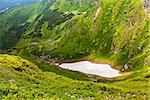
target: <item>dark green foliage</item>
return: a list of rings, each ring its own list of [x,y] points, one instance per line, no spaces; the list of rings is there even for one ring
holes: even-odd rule
[[[22,34],[25,30],[25,26],[21,26],[15,27],[16,26],[12,27],[13,28],[9,29],[7,33],[1,35],[0,48],[6,49],[11,47],[18,42]]]
[[[19,41],[19,40],[18,36],[19,38],[27,29],[27,25],[31,22],[33,21],[36,16],[42,13],[49,8],[46,7],[49,7],[54,1],[49,2],[47,1],[43,1],[35,3],[27,5],[26,5],[16,8],[10,9],[10,10],[6,12],[1,14],[0,17],[0,38],[1,40],[0,45],[0,49],[4,49],[9,48],[13,46]],[[10,40],[13,39],[12,41]],[[29,21],[30,19],[30,22]]]

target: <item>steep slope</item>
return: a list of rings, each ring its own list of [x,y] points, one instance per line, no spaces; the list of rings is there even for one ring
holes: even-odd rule
[[[49,8],[49,6],[55,1],[51,0],[50,1],[49,3],[49,0],[44,1],[45,0],[43,0],[41,1],[40,1],[36,3],[26,5],[17,7],[9,10],[9,11],[0,14],[0,48],[2,49],[6,49],[11,47],[17,43],[22,35],[27,29],[31,22],[32,23],[34,19],[35,21],[35,18]]]
[[[91,0],[42,0],[41,2],[34,4],[12,9],[4,13],[0,17],[0,48],[6,53],[18,55],[35,63],[36,65],[17,56],[13,56],[0,54],[0,99],[40,99],[42,98],[49,99],[89,99],[103,100],[108,99],[117,99],[134,100],[149,99],[150,91],[149,93],[150,63],[150,21],[147,3],[144,3],[142,9],[142,2],[139,0]],[[51,65],[56,62],[75,61],[83,59],[88,59],[104,63],[109,63],[115,68],[119,69],[122,71],[131,71],[128,73],[123,73],[126,75],[124,76],[112,79],[105,79],[97,76],[93,80],[93,77],[88,77],[82,73],[73,72],[61,69]],[[92,80],[95,81],[96,78],[97,82],[89,82]],[[31,10],[27,8],[31,6]]]
[[[78,13],[87,11],[87,9],[88,9],[94,5],[97,1],[95,0],[96,1],[92,0],[71,0],[73,1],[69,0],[57,0],[59,1],[55,2],[51,8],[54,9],[58,9],[63,12],[64,12],[68,13],[66,12]]]
[[[38,36],[30,38],[30,37],[23,39],[19,43],[15,48],[24,48],[24,52],[28,52],[28,54],[39,56],[45,56],[49,59],[51,58],[57,61],[62,61],[72,59],[81,58],[90,55],[95,58],[99,58],[111,60],[115,66],[118,65],[124,66],[119,68],[123,70],[126,66],[125,70],[137,69],[133,66],[141,67],[149,64],[149,57],[150,53],[149,44],[150,39],[149,36],[150,26],[150,22],[149,18],[142,8],[142,1],[131,0],[133,1],[128,0],[124,1],[124,0],[118,1],[116,0],[112,1],[104,0],[96,3],[88,9],[84,12],[80,13],[74,13],[74,15],[66,20],[61,22],[57,24],[52,25],[52,22],[49,20],[42,20],[43,23],[39,25],[39,23],[33,31],[32,34],[39,34],[41,33],[45,35],[41,36]],[[62,10],[64,6],[67,1],[56,1],[52,7],[52,9],[57,8],[59,9],[55,11],[60,11],[63,15],[67,12],[70,16],[71,12],[70,11]],[[50,9],[50,12],[47,12],[44,16],[48,14],[52,14]],[[49,24],[54,27],[49,28]],[[77,11],[75,8],[71,11]],[[73,5],[75,3],[69,3]],[[28,34],[30,33],[28,29]],[[52,10],[52,12],[54,11],[56,10]],[[51,19],[52,17],[48,18]]]
[[[109,82],[104,84],[100,83],[96,83],[87,81],[81,81],[75,80],[62,76],[56,74],[51,72],[44,72],[40,70],[37,66],[30,62],[21,58],[16,56],[4,55],[1,54],[0,57],[0,98],[3,99],[23,99],[63,99],[67,100],[72,99],[97,99],[97,100],[101,99],[103,100],[112,98],[116,100],[121,99],[134,99],[132,100],[148,99],[148,96],[149,92],[147,87],[150,86],[147,84],[149,72],[147,72],[148,68],[148,67],[143,70],[139,72],[139,71],[132,75],[130,75],[130,80],[128,76],[124,81],[120,82]],[[135,88],[135,85],[139,86]]]

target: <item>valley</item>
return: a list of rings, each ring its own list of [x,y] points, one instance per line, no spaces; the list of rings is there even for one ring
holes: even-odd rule
[[[19,99],[23,100],[30,99],[41,100],[54,99],[73,100],[77,100],[79,99],[86,100],[149,100],[150,94],[150,80],[149,82],[150,74],[150,28],[149,5],[149,0],[140,1],[134,0],[60,0],[40,0],[40,1],[13,8],[0,14],[0,99],[9,100],[9,99],[14,100]]]

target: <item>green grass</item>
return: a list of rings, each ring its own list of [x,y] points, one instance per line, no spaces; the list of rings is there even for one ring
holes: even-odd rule
[[[41,1],[36,3],[30,4],[28,4],[21,6],[13,8],[0,15],[0,29],[1,27],[0,34],[0,39],[1,37],[0,45],[0,49],[5,49],[10,48],[16,44],[20,39],[20,38],[27,29],[28,31],[28,26],[33,25],[31,24],[34,20],[35,22],[36,17],[42,13],[46,10],[47,10],[47,6],[48,7],[53,3],[51,2],[45,1]]]
[[[98,5],[92,6],[89,10],[88,8],[86,13],[80,13],[79,15],[75,15],[71,18],[64,22],[60,24],[55,26],[50,30],[46,24],[49,22],[54,23],[50,21],[52,20],[48,20],[41,25],[41,28],[39,28],[39,22],[35,29],[32,33],[38,33],[39,30],[43,32],[44,36],[40,38],[30,38],[22,39],[15,47],[18,49],[23,49],[28,52],[32,54],[37,56],[44,55],[50,58],[56,58],[61,61],[66,60],[82,58],[93,54],[109,60],[113,60],[116,65],[124,66],[127,62],[133,66],[144,66],[144,64],[150,51],[149,48],[149,37],[148,33],[150,28],[149,19],[145,13],[141,8],[142,4],[140,1],[133,0],[133,1],[128,0],[126,1],[123,0],[119,1],[108,1],[104,0],[101,5],[101,10],[93,24],[94,14],[97,10]],[[60,3],[52,5],[52,8],[57,5],[59,7],[58,11],[61,11],[61,6],[59,5],[64,5],[69,3],[62,1],[57,1]],[[47,12],[43,14],[43,16],[52,15],[54,14],[51,12]],[[32,46],[32,42],[37,42],[40,43],[36,46]],[[142,50],[138,51],[138,48],[142,46]],[[129,6],[134,8],[130,10]],[[63,14],[66,11],[62,11]],[[30,32],[30,28],[27,32]],[[75,6],[73,2],[72,5]],[[26,40],[28,42],[23,42]],[[58,18],[62,19],[59,16]],[[75,21],[75,23],[72,22]]]
[[[52,5],[52,9],[59,9],[61,11],[69,13],[70,12],[74,13],[74,14],[87,11],[87,9],[88,9],[94,5],[93,1],[91,0],[86,0],[77,2],[77,1],[66,0],[63,0],[55,2],[53,6]]]
[[[147,16],[141,8],[142,4],[140,1],[136,2],[136,0],[130,1],[131,0],[123,1],[125,0],[117,1],[118,0],[113,1],[109,1],[103,0],[100,6],[101,10],[96,19],[94,23],[93,21],[95,12],[97,11],[98,5],[97,3],[91,6],[91,8],[89,4],[90,0],[83,1],[81,6],[85,6],[85,5],[89,7],[89,9],[84,8],[86,12],[75,15],[71,17],[66,17],[72,14],[68,11],[67,15],[64,7],[72,7],[74,8],[69,9],[72,11],[80,10],[81,9],[75,6],[80,6],[73,1],[62,0],[64,1],[58,1],[53,4],[48,10],[44,10],[44,12],[38,16],[36,20],[32,19],[32,15],[28,20],[32,20],[25,32],[19,31],[22,34],[19,40],[15,38],[16,36],[14,31],[8,33],[10,34],[4,34],[3,41],[8,42],[9,45],[5,45],[5,43],[1,43],[5,46],[9,46],[13,43],[15,48],[18,53],[20,51],[27,52],[30,54],[39,56],[44,55],[50,58],[56,58],[61,61],[66,60],[82,58],[87,56],[95,54],[97,56],[111,60],[117,64],[115,65],[119,65],[124,66],[127,62],[133,66],[143,66],[145,62],[150,51],[149,48],[149,37],[148,33],[150,28],[149,22],[149,18]],[[39,34],[43,34],[43,37],[37,37],[33,38],[32,35],[36,35]],[[13,38],[17,42],[9,42]],[[31,43],[35,42],[39,44],[35,46]],[[138,48],[142,46],[142,49],[138,53]],[[129,7],[134,7],[131,11]],[[56,6],[57,10],[53,10]],[[132,19],[132,25],[130,24]]]
[[[19,19],[19,25],[24,20],[30,22],[29,26],[25,32],[22,32],[22,37],[12,46],[15,48],[6,53],[18,55],[23,58],[7,55],[0,55],[0,99],[24,99],[63,99],[68,100],[72,99],[76,100],[80,98],[85,99],[89,99],[104,100],[108,99],[121,100],[123,99],[128,100],[136,100],[149,99],[150,92],[149,91],[150,87],[149,82],[150,75],[149,62],[149,55],[150,51],[149,46],[149,19],[148,17],[141,8],[142,4],[140,1],[132,0],[102,0],[100,7],[102,9],[93,23],[94,14],[97,10],[98,4],[91,6],[88,0],[82,2],[83,5],[77,5],[74,1],[62,0],[63,1],[58,1],[51,7],[45,5],[44,8],[41,4],[41,8],[45,9],[42,14],[38,13],[42,11],[33,12],[33,15],[28,18],[23,17],[23,20]],[[104,62],[112,64],[114,68],[120,69],[127,63],[132,64],[131,73],[121,77],[109,80],[108,79],[98,78],[98,82],[89,81],[87,75],[82,73],[69,71],[58,68],[47,63],[45,63],[51,59],[57,59],[58,62],[68,61],[81,59],[87,57],[97,62]],[[15,17],[14,13],[18,15],[21,8],[15,9],[6,12],[6,18],[4,23],[7,24],[8,19],[10,11]],[[17,34],[13,31],[11,35],[3,34],[5,38],[2,40],[12,39]],[[47,57],[40,63],[33,57],[39,57],[43,56]],[[31,34],[39,34],[40,31],[44,36],[40,37],[31,38]],[[70,18],[65,17],[72,12],[79,12]],[[39,16],[35,20],[34,16],[37,12]],[[32,45],[32,42],[37,42],[39,45]],[[141,46],[143,47],[140,51],[136,50]],[[28,16],[28,11],[22,15]],[[9,44],[4,43],[4,46],[9,46]],[[48,16],[54,16],[53,20]],[[39,7],[36,4],[33,8]],[[17,24],[14,21],[11,25]],[[66,7],[72,7],[68,10]],[[24,8],[31,6],[30,4]],[[54,8],[58,8],[58,10],[54,10]],[[4,29],[4,31],[11,33]],[[58,20],[58,23],[54,22]],[[28,59],[28,61],[23,59]]]
[[[63,76],[70,78],[74,80],[80,80],[84,81],[88,79],[85,78],[87,78],[85,74],[79,72],[75,72],[62,69],[56,66],[53,66],[45,62],[46,63],[42,63],[38,64],[40,69],[42,69],[44,72],[47,71],[54,73],[58,75]]]
[[[132,78],[124,80],[125,81],[107,83],[103,83],[77,80],[72,78],[55,73],[53,68],[48,71],[44,71],[44,72],[35,65],[19,57],[14,56],[4,55],[1,54],[0,57],[0,87],[0,92],[1,96],[0,97],[5,100],[6,99],[33,99],[31,98],[38,99],[45,99],[69,99],[76,99],[81,98],[83,99],[94,98],[98,100],[103,100],[107,98],[109,99],[113,98],[115,100],[120,99],[118,98],[127,99],[140,100],[144,98],[148,98],[149,91],[147,90],[149,89],[148,78],[144,77],[150,73],[145,71],[148,71],[147,66],[144,72],[140,72],[138,73],[142,76],[136,75],[136,78]],[[68,74],[76,76],[77,73],[71,73],[71,72]],[[62,74],[65,71],[61,71]],[[48,67],[49,66],[44,64],[44,65]],[[145,74],[145,75],[141,75],[142,73]]]

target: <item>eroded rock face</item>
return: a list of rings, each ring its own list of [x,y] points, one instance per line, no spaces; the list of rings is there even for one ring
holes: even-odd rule
[[[143,9],[147,9],[150,14],[150,0],[143,0]]]
[[[128,63],[126,63],[121,70],[122,72],[129,71],[131,70],[132,66],[132,64]]]

